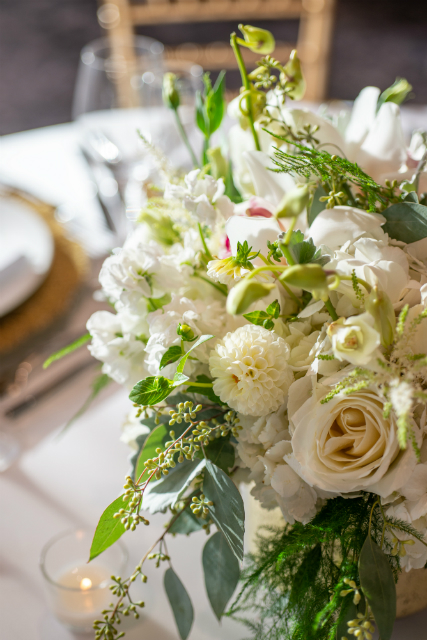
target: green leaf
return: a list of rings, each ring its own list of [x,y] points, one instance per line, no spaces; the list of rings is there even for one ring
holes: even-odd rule
[[[121,522],[120,518],[114,519],[113,515],[126,505],[126,501],[123,500],[123,495],[121,495],[107,507],[101,516],[95,531],[90,551],[89,561],[94,559],[119,539],[125,531],[124,525]]]
[[[173,387],[179,386],[183,384],[190,379],[189,378],[189,377],[182,373],[175,372],[173,380],[172,383],[173,383]]]
[[[198,91],[196,93],[196,98],[195,102],[196,108],[196,123],[201,132],[206,136],[208,130],[206,125],[205,118],[205,113],[204,106],[200,90]]]
[[[145,462],[149,459],[157,457],[156,449],[160,447],[163,449],[165,442],[170,440],[169,431],[170,430],[168,425],[158,425],[150,434],[146,440],[144,445],[141,451],[136,464],[134,480],[136,482],[143,472],[145,468]]]
[[[243,199],[240,193],[236,187],[233,178],[233,173],[231,160],[228,164],[228,168],[227,173],[225,180],[225,195],[227,195],[233,203],[237,204],[243,202]]]
[[[206,112],[209,123],[209,135],[212,135],[219,127],[222,121],[225,111],[225,101],[224,97],[225,83],[225,71],[221,71],[213,89],[207,96],[205,105],[206,107]]]
[[[179,362],[177,369],[177,373],[182,373],[186,362],[188,358],[190,353],[196,348],[202,344],[213,338],[215,336],[209,335],[203,335],[198,338],[198,339],[190,348],[186,353],[181,359]]]
[[[304,241],[304,234],[302,231],[298,230],[294,230],[291,235],[290,242],[289,240],[289,245],[293,245],[298,244]]]
[[[213,520],[225,537],[233,552],[238,560],[243,560],[243,548],[244,526],[245,515],[243,501],[241,496],[237,488],[229,477],[219,467],[215,465],[209,460],[207,460],[203,486],[203,492],[207,496],[208,500],[213,502],[213,506],[209,508],[210,513]]]
[[[381,228],[392,238],[409,244],[427,237],[427,207],[420,204],[408,202],[402,202],[391,206],[380,213],[388,220]]]
[[[262,326],[264,322],[264,321],[269,319],[269,314],[265,311],[259,310],[258,310],[245,314],[243,314],[243,317],[253,324],[256,325]]]
[[[169,529],[169,533],[174,534],[183,534],[188,535],[203,528],[203,524],[206,522],[201,518],[197,518],[192,512],[188,505],[181,513]]]
[[[278,301],[279,300],[276,300],[270,304],[266,309],[266,313],[270,315],[275,319],[279,318],[280,310],[280,305]]]
[[[174,469],[170,469],[168,475],[163,477],[157,481],[151,481],[144,493],[142,508],[148,510],[153,514],[164,510],[169,506],[173,507],[182,496],[187,488],[191,483],[203,470],[205,466],[205,461],[194,460],[192,461],[185,461],[177,465]]]
[[[58,360],[64,357],[82,346],[89,341],[90,341],[91,337],[90,333],[86,333],[67,346],[57,351],[50,356],[43,364],[43,368],[45,369],[50,366],[53,362]]]
[[[142,405],[147,405],[151,406],[156,404],[167,398],[173,389],[173,385],[170,380],[162,376],[150,376],[137,383],[133,388],[129,396],[130,400],[135,403]]]
[[[159,309],[160,309],[171,301],[171,296],[168,292],[165,295],[159,298],[153,299],[155,298],[147,298],[147,308],[148,312],[153,312]]]
[[[358,611],[356,605],[352,602],[350,593],[350,603],[348,606],[346,601],[343,602],[340,615],[338,621],[336,632],[336,640],[342,640],[342,637],[348,637],[348,624],[347,624],[350,620],[354,620],[357,616]]]
[[[65,425],[59,434],[61,435],[81,416],[85,413],[93,401],[98,395],[112,380],[107,374],[101,374],[96,377],[92,383],[92,390],[89,396],[80,408]]]
[[[412,191],[407,193],[403,199],[404,202],[408,202],[417,203],[418,205],[419,201],[418,196],[416,192],[414,191]]]
[[[263,327],[268,330],[270,330],[274,329],[274,321],[270,318],[263,322]]]
[[[186,640],[191,630],[194,615],[191,601],[184,586],[172,568],[168,568],[164,577],[164,585],[175,619],[181,640]]]
[[[322,211],[326,209],[326,203],[320,201],[320,198],[328,195],[323,187],[320,184],[317,188],[314,194],[312,204],[310,209],[308,213],[308,224],[310,227],[318,215]]]
[[[359,573],[362,590],[371,608],[380,634],[381,640],[390,640],[396,616],[396,589],[393,577],[393,573],[387,557],[377,544],[368,535],[362,548],[359,560]]]
[[[322,558],[322,550],[320,545],[317,545],[307,551],[295,575],[290,593],[289,599],[291,604],[294,605],[298,603],[299,594],[312,588],[317,576]]]
[[[205,452],[208,459],[214,464],[225,472],[227,473],[234,466],[235,460],[235,450],[230,441],[230,436],[226,437],[221,437],[214,440],[205,448]]]
[[[161,370],[169,364],[176,362],[182,355],[182,351],[181,346],[176,345],[169,347],[169,348],[163,355],[160,362],[159,369]]]
[[[212,387],[195,387],[189,386],[186,390],[187,393],[193,393],[201,395],[206,397],[213,403],[224,407],[224,404],[217,395],[213,391]],[[196,382],[205,383],[212,383],[212,380],[208,376],[204,375],[198,375],[196,378]]]
[[[240,572],[239,564],[235,556],[231,551],[227,542],[223,534],[219,531],[209,538],[204,547],[202,558],[206,590],[213,610],[219,621],[223,614],[227,604],[234,592],[239,580]]]

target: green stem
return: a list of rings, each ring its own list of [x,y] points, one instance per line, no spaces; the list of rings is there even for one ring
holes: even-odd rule
[[[256,149],[261,151],[258,135],[255,129],[252,108],[252,103],[250,91],[251,91],[251,87],[250,83],[239,45],[238,44],[236,34],[232,32],[230,42],[236,58],[244,88],[250,93],[247,94],[246,101],[248,114],[248,118]]]
[[[357,278],[357,282],[365,288],[369,294],[372,290],[372,286],[364,280],[360,278]],[[350,276],[341,276],[339,273],[338,275],[341,281],[345,280],[348,281],[353,281],[353,278]]]
[[[207,153],[210,143],[210,136],[205,136],[203,145],[202,158],[202,166],[205,166],[209,164],[209,159]]]
[[[194,273],[193,276],[198,278],[202,280],[213,287],[226,297],[228,294],[228,290],[227,286],[222,284],[216,283],[201,275],[197,273]]]
[[[198,228],[203,247],[206,255],[209,260],[213,260],[213,257],[210,252],[206,244],[206,243],[200,223],[198,223]]]
[[[190,144],[189,140],[182,123],[178,112],[178,108],[175,108],[174,111],[177,127],[182,139],[188,150],[195,168],[199,168],[199,164],[196,156]]]
[[[294,228],[296,223],[297,217],[293,217],[292,216],[290,225],[288,229],[284,238],[283,245],[288,246],[290,242]]]
[[[301,301],[294,293],[286,283],[282,281],[280,281],[280,283],[285,290],[292,299],[298,304],[298,308],[302,307],[301,306]]]
[[[273,265],[269,265],[267,266],[262,266],[258,267],[249,273],[246,277],[246,279],[251,279],[259,273],[265,271],[284,271],[287,269],[287,265],[283,265],[277,266]]]
[[[283,254],[287,261],[288,265],[289,266],[293,266],[296,264],[291,254],[288,246],[286,245],[282,245],[281,248]]]
[[[325,303],[325,306],[331,317],[333,321],[334,321],[338,320],[338,316],[334,307],[329,298]]]
[[[213,383],[204,383],[192,382],[191,381],[183,383],[183,385],[190,386],[207,388],[211,388],[213,387]]]

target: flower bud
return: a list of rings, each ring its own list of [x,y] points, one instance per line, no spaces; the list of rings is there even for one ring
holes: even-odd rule
[[[297,217],[306,207],[309,201],[310,194],[308,184],[299,185],[284,195],[277,208],[274,214],[275,218],[290,217]]]
[[[275,284],[267,284],[258,282],[252,279],[245,278],[238,283],[229,293],[226,306],[228,313],[232,315],[241,315],[256,301],[268,295],[270,291],[274,288]]]
[[[386,293],[380,290],[375,285],[365,301],[365,307],[366,309],[374,319],[374,325],[376,330],[380,333],[381,339],[381,344],[386,347],[393,343],[396,324],[396,318],[392,303]]]
[[[163,86],[162,91],[163,101],[166,107],[173,109],[177,109],[180,103],[180,97],[179,92],[176,85],[177,77],[176,75],[170,72],[166,72],[163,77]]]
[[[289,60],[284,68],[284,74],[287,78],[280,78],[282,81],[286,79],[291,90],[288,92],[289,98],[296,100],[301,100],[305,94],[306,86],[305,78],[302,73],[301,64],[297,54],[297,50],[293,50],[290,55]],[[283,75],[282,71],[281,77]]]
[[[220,147],[215,147],[207,149],[207,154],[210,166],[212,176],[216,180],[226,177],[228,170],[228,164],[226,160],[223,155]]]
[[[279,280],[291,285],[311,292],[314,298],[318,299],[327,300],[328,298],[328,287],[326,274],[321,266],[317,264],[302,264],[288,267],[280,277]]]
[[[405,78],[396,78],[395,82],[387,89],[382,93],[378,101],[378,109],[384,102],[391,102],[395,103],[399,105],[403,103],[409,94],[412,90],[412,87]]]
[[[275,39],[271,32],[260,28],[249,25],[244,25],[240,24],[239,29],[242,33],[244,37],[244,42],[239,37],[238,43],[248,48],[255,53],[258,53],[263,55],[270,54],[275,50]]]
[[[184,341],[190,341],[194,340],[195,337],[194,332],[190,326],[186,324],[183,324],[179,323],[177,329],[177,334],[181,336],[182,337]]]

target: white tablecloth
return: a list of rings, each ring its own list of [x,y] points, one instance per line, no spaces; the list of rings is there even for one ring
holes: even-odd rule
[[[62,530],[75,526],[94,528],[102,511],[119,493],[128,468],[128,448],[119,442],[120,424],[130,405],[126,392],[117,388],[107,388],[97,403],[61,438],[57,438],[59,415],[73,413],[87,393],[88,377],[82,376],[51,397],[50,419],[37,419],[37,410],[28,413],[20,422],[16,434],[23,446],[23,455],[10,469],[0,475],[0,637],[4,640],[71,640],[74,636],[54,619],[47,608],[38,563],[41,548],[49,538]],[[93,193],[87,186],[85,167],[78,153],[73,125],[61,125],[7,136],[1,140],[0,178],[55,203],[74,197],[93,219],[94,226],[99,225],[99,213],[94,206]],[[237,640],[250,635],[245,629],[227,618],[219,625],[209,607],[201,570],[201,551],[206,539],[205,534],[198,532],[189,538],[178,536],[170,541],[169,546],[175,569],[185,585],[192,599],[196,615],[190,640]],[[176,640],[178,636],[162,585],[163,570],[147,569],[149,580],[140,590],[140,597],[145,599],[147,607],[138,625],[129,631],[127,640]],[[130,567],[134,566],[161,531],[164,516],[151,518],[152,525],[126,534],[124,540],[130,551]],[[427,611],[396,623],[393,640],[421,640],[426,638]]]

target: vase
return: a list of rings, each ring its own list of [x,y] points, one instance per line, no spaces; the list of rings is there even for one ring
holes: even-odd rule
[[[408,572],[403,571],[400,575],[396,586],[397,604],[397,617],[400,618],[411,615],[427,608],[427,569],[414,569]],[[255,552],[255,538],[258,528],[262,526],[284,526],[285,521],[279,508],[268,510],[261,507],[260,502],[254,499],[247,490],[245,498],[246,514],[246,547],[251,552]]]

